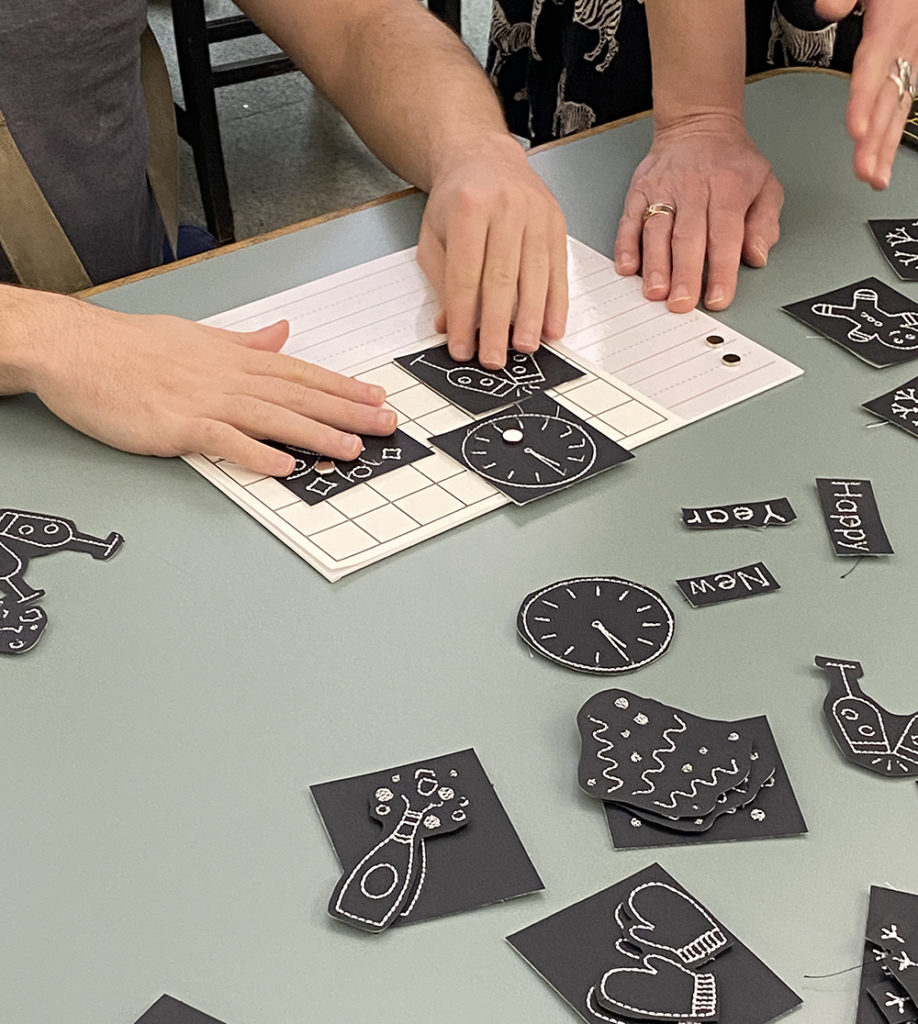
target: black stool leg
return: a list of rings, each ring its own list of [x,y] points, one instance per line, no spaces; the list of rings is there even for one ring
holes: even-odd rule
[[[222,245],[234,241],[234,224],[222,148],[212,75],[203,0],[171,0],[179,69],[185,101],[185,109],[176,108],[180,136],[192,146],[199,185],[208,228]]]

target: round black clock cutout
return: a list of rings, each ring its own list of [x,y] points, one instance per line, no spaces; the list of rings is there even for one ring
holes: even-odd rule
[[[564,580],[549,585],[527,596],[519,609],[517,626],[520,636],[543,656],[577,671],[604,674],[629,672],[645,666],[662,655],[668,648],[674,632],[674,619],[671,609],[659,594],[647,587],[627,580],[611,577],[589,577]]]

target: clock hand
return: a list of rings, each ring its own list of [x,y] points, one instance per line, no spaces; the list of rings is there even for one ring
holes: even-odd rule
[[[594,620],[590,625],[599,631],[619,653],[625,660],[630,662],[631,660],[626,651],[627,644],[619,638],[609,632],[600,620]]]
[[[529,447],[523,449],[524,453],[529,455],[551,468],[563,476],[566,475],[566,470],[561,467],[560,463],[550,459]]]

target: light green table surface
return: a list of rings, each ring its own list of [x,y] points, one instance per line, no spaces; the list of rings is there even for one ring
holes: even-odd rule
[[[6,1024],[129,1024],[163,991],[233,1024],[562,1023],[577,1018],[503,942],[504,936],[658,860],[803,996],[798,1024],[853,1022],[858,971],[819,981],[802,979],[858,963],[870,883],[918,889],[918,795],[914,782],[889,783],[843,762],[822,720],[823,676],[811,667],[816,653],[860,659],[868,691],[896,711],[918,710],[915,649],[918,614],[918,444],[892,426],[869,431],[859,404],[908,378],[916,366],[874,371],[780,312],[780,305],[873,274],[896,286],[867,230],[868,216],[918,216],[918,153],[902,151],[891,190],[878,196],[853,179],[843,121],[847,83],[831,76],[795,74],[759,82],[748,89],[751,129],[788,190],[783,237],[766,271],[743,271],[739,298],[722,319],[805,368],[806,376],[642,448],[632,465],[525,509],[507,507],[331,585],[183,463],[122,455],[73,432],[27,397],[0,401],[2,505],[66,514],[88,532],[122,531],[124,550],[109,564],[68,553],[34,562],[29,581],[47,589],[48,633],[33,653],[0,666],[0,1020]],[[622,575],[662,590],[677,613],[676,637],[666,658],[618,683],[704,715],[739,718],[767,712],[811,831],[806,837],[653,851],[614,852],[598,805],[577,791],[575,710],[605,684],[531,656],[515,635],[516,606],[527,592],[556,578],[593,573]],[[324,907],[339,870],[307,791],[310,784],[468,747],[475,746],[547,886],[543,894],[373,938],[330,921]],[[105,293],[98,301],[130,311],[166,310],[198,318],[414,243],[423,200],[413,196]],[[609,253],[630,172],[647,148],[651,125],[642,121],[538,154],[532,161],[560,197],[572,235]],[[896,556],[862,564],[845,581],[825,535],[813,484],[821,474],[872,478]],[[782,584],[780,594],[692,611],[671,582],[677,577],[738,566],[763,558]],[[800,519],[789,529],[695,534],[680,527],[679,507],[789,496]]]

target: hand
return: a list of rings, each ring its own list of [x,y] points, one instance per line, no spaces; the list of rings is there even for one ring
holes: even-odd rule
[[[396,428],[396,413],[380,408],[386,396],[383,390],[278,353],[289,332],[285,321],[248,333],[223,330],[168,316],[127,315],[104,310],[67,298],[9,289],[20,294],[11,303],[26,302],[27,331],[34,339],[28,360],[12,387],[9,374],[0,380],[7,390],[33,390],[49,409],[75,428],[110,445],[130,452],[168,456],[197,452],[234,461],[262,474],[284,476],[293,471],[295,459],[257,440],[268,439],[307,448],[338,459],[355,459],[363,447],[357,433],[387,435]],[[29,295],[41,298],[41,309],[35,309]]]
[[[895,83],[888,78],[896,69],[896,58],[908,59],[913,69],[913,83],[918,72],[918,6],[914,0],[867,0],[863,22],[863,36],[854,59],[847,116],[847,128],[855,143],[854,168],[856,176],[878,190],[886,188],[890,181],[892,166],[911,105],[908,94],[900,98]],[[849,14],[855,6],[854,0],[817,0],[816,11],[828,20],[840,20]]]
[[[521,352],[535,352],[542,337],[555,340],[563,335],[567,312],[566,228],[559,206],[542,180],[531,170],[521,147],[506,133],[484,139],[434,180],[424,214],[418,246],[418,261],[437,292],[440,308],[434,329],[447,332],[449,350],[454,359],[469,360],[476,353],[476,328],[481,327],[477,344],[480,363],[493,370],[505,366],[511,323],[513,327],[513,348]]]
[[[615,245],[616,270],[625,276],[637,273],[643,260],[643,295],[652,300],[666,300],[669,310],[686,313],[698,304],[705,258],[709,266],[704,305],[718,311],[729,305],[735,295],[740,259],[752,267],[764,267],[770,250],[779,237],[779,218],[784,193],[767,160],[758,150],[739,121],[727,115],[691,118],[657,130],[650,152],[635,171],[626,199]],[[660,213],[641,221],[647,205],[664,201],[677,209],[674,217]]]

